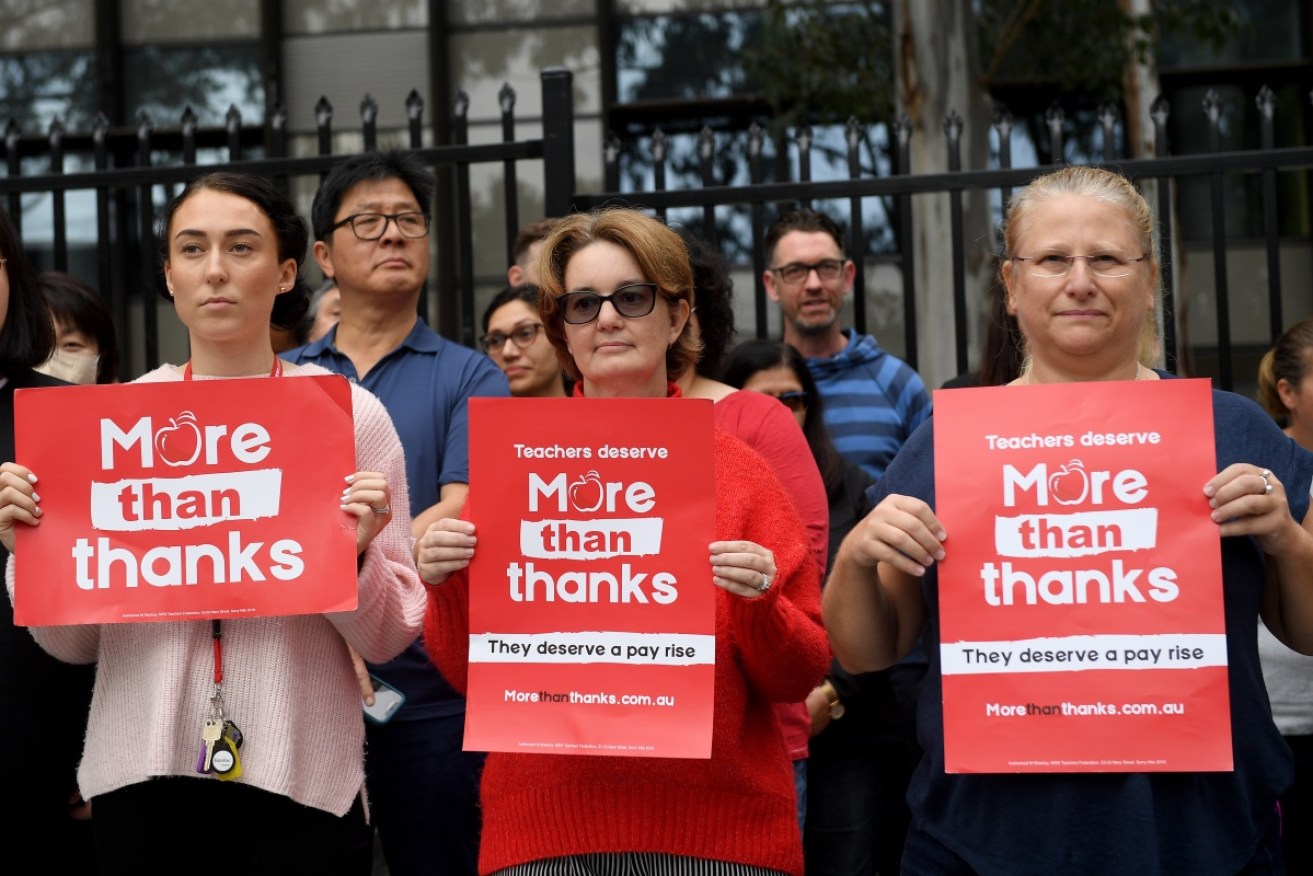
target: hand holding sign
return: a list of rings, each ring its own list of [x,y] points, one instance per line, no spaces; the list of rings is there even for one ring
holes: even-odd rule
[[[373,539],[390,521],[392,517],[390,504],[391,494],[385,475],[377,472],[356,472],[346,477],[347,486],[342,495],[342,510],[357,518],[357,554],[363,553]]]
[[[719,541],[710,544],[713,582],[726,591],[748,599],[760,598],[769,590],[777,572],[773,554],[765,548],[751,541]]]
[[[445,518],[433,523],[421,538],[418,546],[417,565],[421,578],[426,584],[435,586],[443,583],[452,574],[468,566],[474,555],[474,549],[477,542],[474,524],[464,520]]]
[[[1283,551],[1283,545],[1291,543],[1299,537],[1299,525],[1291,516],[1284,488],[1270,471],[1251,464],[1239,463],[1227,467],[1205,485],[1204,492],[1213,511],[1212,519],[1220,524],[1222,536],[1252,535],[1257,539],[1265,553],[1279,557]]]
[[[8,552],[13,553],[15,540],[14,523],[20,522],[36,526],[42,513],[37,504],[39,497],[34,488],[37,478],[26,468],[13,462],[5,462],[0,467],[0,542]]]
[[[844,543],[850,558],[861,565],[870,567],[883,562],[905,573],[920,577],[932,562],[943,559],[945,555],[942,543],[948,536],[935,514],[925,502],[918,498],[894,494],[885,497],[854,529]]]

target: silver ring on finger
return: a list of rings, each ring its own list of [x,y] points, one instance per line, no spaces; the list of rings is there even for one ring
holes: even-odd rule
[[[1274,491],[1274,486],[1269,479],[1272,474],[1271,470],[1263,469],[1260,475],[1264,483],[1264,491],[1265,495],[1269,495]]]
[[[768,591],[772,585],[772,582],[769,576],[762,572],[760,580],[756,585],[753,585],[754,589],[759,593],[764,593]]]
[[[385,505],[380,507],[371,509],[375,514],[380,515],[385,515],[390,513],[390,505]]]

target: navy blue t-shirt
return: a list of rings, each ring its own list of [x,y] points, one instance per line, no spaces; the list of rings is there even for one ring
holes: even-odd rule
[[[361,384],[381,400],[393,421],[404,449],[412,518],[438,502],[442,484],[469,482],[468,425],[468,398],[473,397],[508,397],[510,391],[504,374],[486,356],[441,338],[419,319],[407,337],[360,380],[351,359],[335,348],[336,325],[324,338],[280,355],[295,363],[312,362]],[[430,661],[421,641],[417,639],[406,651],[386,664],[371,667],[371,671],[406,694],[406,702],[392,720],[411,720],[460,714],[465,703]]]
[[[922,581],[927,610],[929,668],[919,701],[918,734],[925,754],[911,782],[908,797],[915,826],[963,859],[983,876],[1013,876],[1067,873],[1128,874],[1236,873],[1249,861],[1276,817],[1275,802],[1293,779],[1293,759],[1272,720],[1257,651],[1257,618],[1264,582],[1265,560],[1254,538],[1222,539],[1222,565],[1235,771],[1212,773],[1155,773],[978,775],[946,774],[944,767],[942,695],[939,648],[937,566],[931,565]],[[1239,461],[1270,468],[1285,487],[1294,519],[1301,521],[1308,510],[1313,456],[1287,437],[1257,405],[1239,395],[1213,391],[1217,471]],[[872,506],[888,494],[915,495],[935,507],[933,417],[911,436],[880,482],[867,494]]]

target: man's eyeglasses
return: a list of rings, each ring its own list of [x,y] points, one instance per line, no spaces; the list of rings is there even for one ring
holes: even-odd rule
[[[526,349],[534,343],[539,332],[543,327],[542,323],[531,323],[518,326],[508,333],[494,332],[488,334],[480,339],[483,349],[491,356],[500,356],[508,339],[521,349]]]
[[[564,294],[559,299],[562,318],[566,323],[576,325],[587,324],[598,318],[603,304],[609,301],[620,316],[628,318],[639,318],[647,316],[654,311],[658,285],[654,283],[639,283],[620,287],[608,296],[589,291],[575,291]]]
[[[349,224],[356,237],[363,241],[379,240],[385,233],[389,222],[395,222],[400,233],[405,237],[411,239],[419,239],[428,236],[429,220],[422,212],[407,212],[392,214],[365,212],[349,216],[333,224],[329,229],[332,231]]]
[[[840,279],[843,275],[846,259],[825,259],[811,264],[801,263],[792,263],[779,267],[770,269],[778,275],[785,284],[794,285],[804,282],[810,272],[814,270],[822,282],[832,282]]]
[[[804,391],[797,390],[778,393],[765,393],[773,396],[795,413],[804,411],[808,407],[809,395]]]
[[[1136,264],[1144,261],[1148,258],[1147,254],[1135,257],[1128,253],[1100,253],[1091,255],[1070,255],[1050,254],[1034,257],[1012,256],[1015,261],[1031,263],[1031,272],[1037,276],[1051,278],[1065,277],[1070,272],[1075,261],[1081,259],[1086,261],[1091,272],[1098,277],[1113,278],[1128,276],[1133,272]]]

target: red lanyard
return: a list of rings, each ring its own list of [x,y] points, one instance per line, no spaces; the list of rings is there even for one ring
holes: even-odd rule
[[[214,662],[214,680],[216,687],[222,684],[223,679],[222,656],[222,636],[221,621],[216,619],[212,623],[212,631]],[[269,377],[281,377],[283,368],[282,360],[275,355],[273,365],[270,372]],[[189,381],[193,379],[192,363],[188,359],[183,372],[183,381]]]
[[[269,375],[271,377],[281,377],[283,368],[281,359],[275,356],[273,365]],[[182,380],[188,381],[193,379],[193,373],[191,363],[189,359],[184,368]]]

